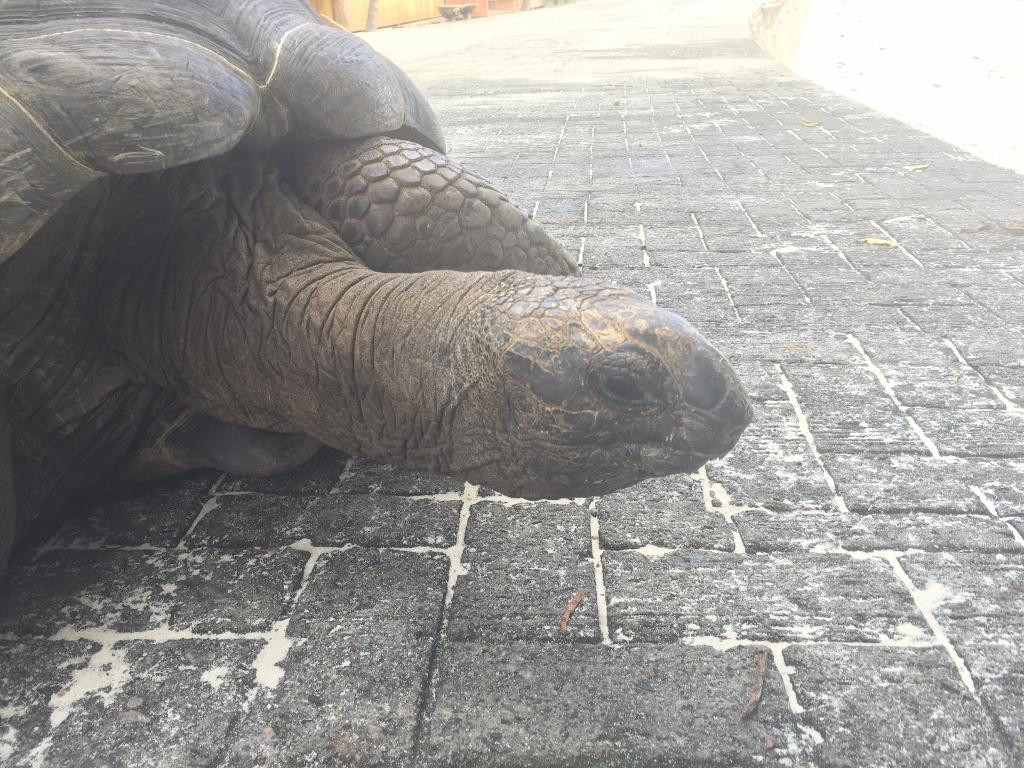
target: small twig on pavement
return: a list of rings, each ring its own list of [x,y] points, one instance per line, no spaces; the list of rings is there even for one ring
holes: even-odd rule
[[[758,708],[763,697],[765,676],[767,671],[768,657],[768,652],[765,650],[760,650],[755,653],[756,660],[756,667],[752,692],[745,709],[740,718],[742,720],[748,719]]]
[[[561,614],[560,629],[562,635],[567,635],[569,622],[573,614],[580,604],[582,604],[588,597],[588,592],[576,592],[570,600],[568,604]]]

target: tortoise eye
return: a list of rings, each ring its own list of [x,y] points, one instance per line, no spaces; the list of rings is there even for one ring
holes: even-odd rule
[[[637,405],[650,402],[652,398],[644,389],[641,382],[637,376],[631,373],[623,371],[618,371],[601,377],[601,390],[609,399],[624,405]]]

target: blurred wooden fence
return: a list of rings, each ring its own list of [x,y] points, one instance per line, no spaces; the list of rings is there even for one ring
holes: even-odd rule
[[[378,26],[382,27],[439,17],[437,6],[448,0],[378,0]],[[314,7],[323,15],[334,20],[342,26],[352,31],[363,31],[366,27],[369,0],[313,0]]]
[[[441,17],[437,6],[444,4],[473,3],[476,7],[473,15],[480,16],[496,13],[526,10],[571,0],[378,0],[378,27],[384,27]],[[365,31],[370,0],[310,0],[317,11],[351,31]]]

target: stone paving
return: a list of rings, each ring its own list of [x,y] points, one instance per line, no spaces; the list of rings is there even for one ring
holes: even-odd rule
[[[452,153],[499,182],[575,253],[587,275],[627,285],[691,319],[735,361],[757,403],[757,419],[732,455],[694,476],[658,479],[603,498],[526,503],[442,478],[410,474],[327,451],[290,476],[256,480],[201,473],[86,508],[40,551],[23,556],[0,593],[0,764],[41,766],[852,766],[1012,766],[1024,763],[1024,245],[1001,225],[1024,218],[1024,180],[797,78],[758,52],[742,26],[748,2],[592,0],[511,16],[377,33],[370,37],[418,79],[446,125]],[[760,662],[767,662],[760,707],[745,716]]]

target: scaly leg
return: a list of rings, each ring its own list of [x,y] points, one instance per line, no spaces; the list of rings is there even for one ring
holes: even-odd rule
[[[514,269],[546,275],[571,275],[577,272],[576,264],[556,241],[486,181],[444,155],[412,142],[379,137],[352,144],[330,141],[297,147],[282,153],[278,162],[296,194],[330,221],[359,258],[374,270],[389,272],[415,272],[443,269],[464,271]]]

